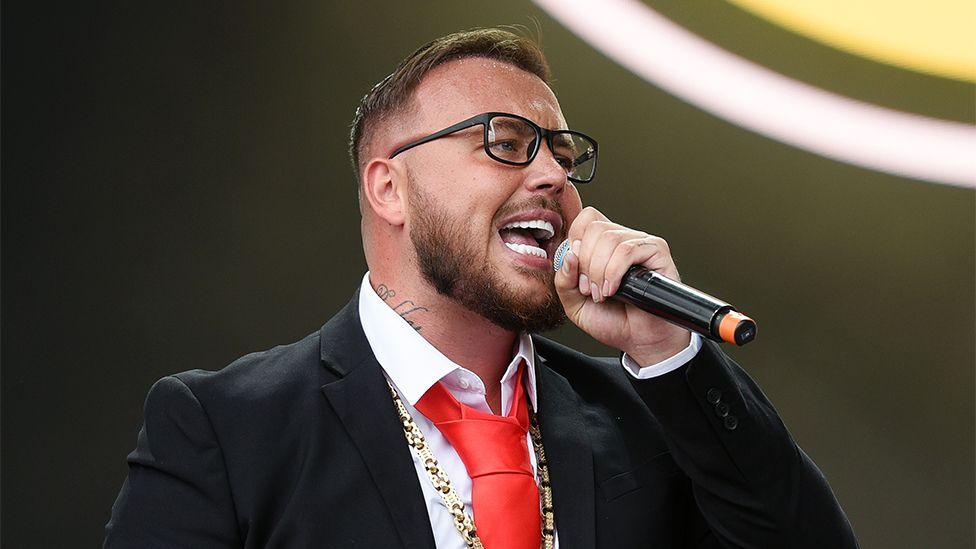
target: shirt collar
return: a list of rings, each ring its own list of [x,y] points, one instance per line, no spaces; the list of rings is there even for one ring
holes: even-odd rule
[[[364,332],[376,358],[388,377],[411,406],[415,406],[418,400],[437,382],[443,380],[449,385],[459,372],[469,373],[472,379],[477,379],[476,375],[444,356],[392,309],[395,303],[388,303],[379,297],[369,282],[369,271],[362,280],[359,298],[359,315]],[[507,410],[514,388],[515,374],[522,359],[526,364],[525,385],[533,410],[537,410],[534,344],[529,335],[523,331],[519,337],[517,350],[501,379],[503,410]]]

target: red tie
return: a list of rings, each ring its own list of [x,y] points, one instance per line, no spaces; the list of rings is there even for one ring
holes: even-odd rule
[[[485,549],[539,549],[541,542],[541,524],[538,489],[529,457],[526,435],[528,427],[528,413],[525,395],[522,387],[523,363],[518,370],[514,394],[514,401],[507,417],[481,412],[458,402],[440,382],[429,389],[417,403],[416,408],[435,424],[457,452],[472,479],[472,497],[475,525]]]

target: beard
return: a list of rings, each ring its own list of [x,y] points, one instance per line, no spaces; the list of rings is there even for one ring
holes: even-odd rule
[[[566,317],[554,285],[554,271],[515,266],[521,273],[544,283],[546,289],[544,293],[520,291],[493,271],[487,260],[487,252],[479,253],[477,239],[473,239],[461,219],[453,219],[416,185],[411,185],[412,189],[408,199],[411,217],[414,221],[410,234],[422,275],[441,294],[506,330],[517,332],[538,332],[552,329],[562,324]],[[498,216],[535,207],[542,207],[562,213],[557,202],[543,197],[536,197],[522,203],[505,208],[498,212]]]

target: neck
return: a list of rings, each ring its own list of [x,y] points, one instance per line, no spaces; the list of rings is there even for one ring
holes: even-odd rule
[[[479,376],[486,388],[486,399],[493,412],[500,413],[500,379],[513,358],[519,334],[501,328],[481,316],[466,309],[451,299],[438,293],[426,283],[412,284],[405,280],[398,280],[390,273],[370,272],[370,284],[382,300],[402,317],[444,356]]]

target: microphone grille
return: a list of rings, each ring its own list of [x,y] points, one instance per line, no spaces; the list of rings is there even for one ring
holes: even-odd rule
[[[554,271],[559,271],[561,268],[565,259],[567,253],[569,252],[571,244],[568,239],[562,242],[559,246],[554,253],[553,258],[553,267]]]

